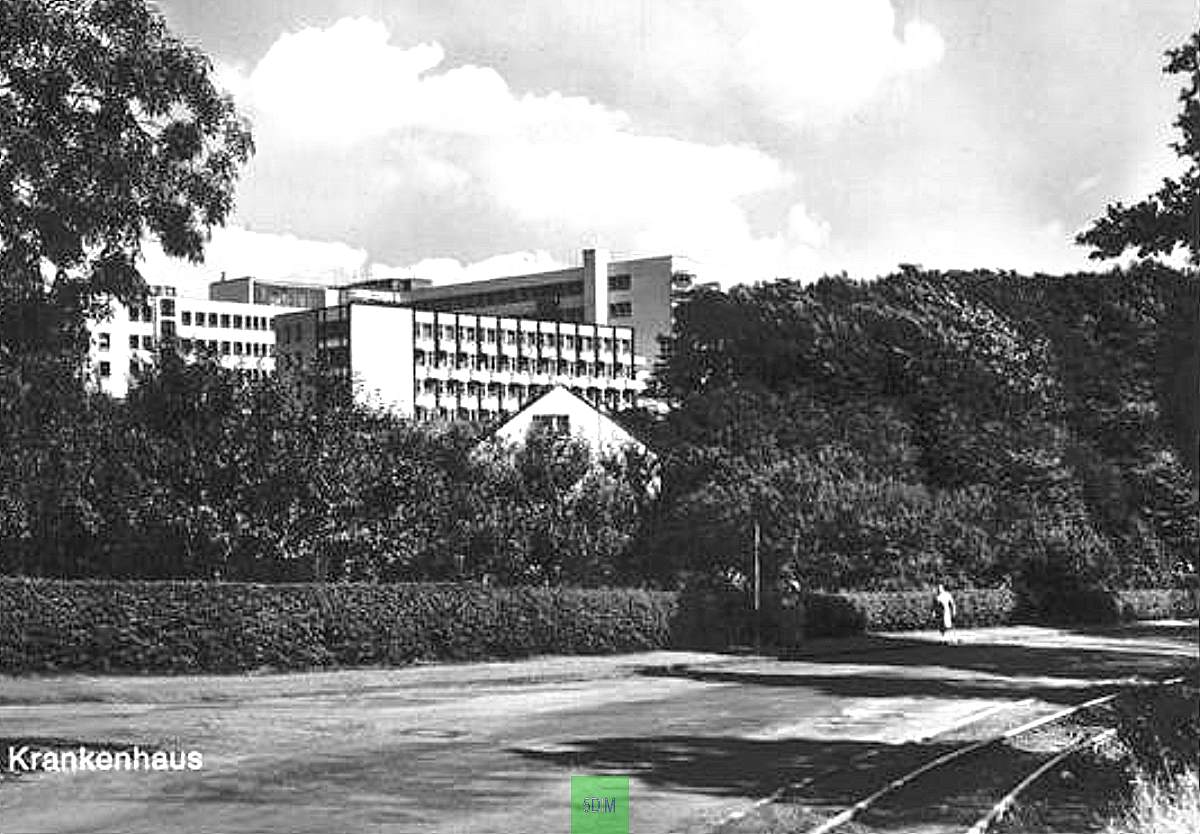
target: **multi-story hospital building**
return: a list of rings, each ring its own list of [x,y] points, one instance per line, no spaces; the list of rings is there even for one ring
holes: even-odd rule
[[[180,297],[173,287],[153,287],[147,303],[138,309],[115,308],[113,317],[92,327],[92,364],[101,390],[123,397],[139,366],[150,361],[161,340],[170,339],[185,356],[206,353],[251,377],[280,372],[301,380],[300,370],[315,370],[351,379],[359,396],[416,417],[482,419],[515,411],[540,394],[559,384],[596,405],[615,410],[635,404],[659,351],[659,338],[670,334],[673,307],[696,283],[696,266],[686,259],[669,256],[614,261],[602,250],[584,250],[581,267],[441,286],[418,277],[357,282],[340,288],[284,281],[261,281],[246,277],[212,283],[206,300]]]

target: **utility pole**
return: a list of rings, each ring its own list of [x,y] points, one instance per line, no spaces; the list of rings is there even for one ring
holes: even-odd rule
[[[754,617],[755,643],[756,651],[761,652],[761,560],[760,556],[761,542],[761,531],[759,523],[756,518],[753,528],[753,595]]]

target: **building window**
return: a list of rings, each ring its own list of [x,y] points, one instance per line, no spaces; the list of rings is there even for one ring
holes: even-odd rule
[[[107,378],[111,376],[111,364],[107,361],[101,361],[99,364],[99,376],[103,378]]]
[[[225,328],[229,328],[231,323],[231,316],[228,314],[220,314],[220,327]]]
[[[181,324],[185,326],[191,326],[192,322],[192,316],[191,311],[181,311]]]
[[[533,432],[557,435],[566,435],[570,433],[570,420],[569,415],[559,414],[539,414],[532,417],[532,427]]]
[[[628,291],[631,287],[631,274],[617,274],[609,277],[609,289],[617,291]]]
[[[220,350],[221,354],[227,356],[231,354],[231,343],[228,341],[222,341],[220,344]]]
[[[239,315],[233,315],[233,327],[236,329],[243,329],[243,316]]]
[[[632,303],[627,301],[623,301],[609,304],[609,313],[611,317],[620,318],[627,318],[632,316]]]
[[[98,333],[98,349],[101,351],[109,351],[111,344],[111,337],[109,333],[105,332]]]
[[[233,351],[234,355],[241,356],[243,353],[243,343],[239,341],[233,343]]]
[[[142,336],[141,341],[141,345],[143,349],[148,350],[154,350],[154,341],[152,336]]]
[[[174,299],[167,298],[159,300],[161,316],[168,317],[175,317],[175,303]]]
[[[581,350],[586,351],[590,351],[592,348],[592,338],[587,336],[582,336],[580,342],[581,340]]]
[[[504,342],[508,345],[513,345],[517,343],[517,337],[518,335],[516,331],[506,330],[504,333]]]
[[[219,326],[219,319],[218,314],[214,313],[208,313],[208,326],[214,328]]]

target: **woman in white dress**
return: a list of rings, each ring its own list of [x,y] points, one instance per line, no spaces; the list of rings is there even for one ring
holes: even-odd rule
[[[938,584],[938,592],[935,598],[937,603],[940,607],[941,618],[940,619],[940,633],[944,637],[949,630],[953,628],[953,621],[956,614],[956,606],[953,597],[944,585]]]

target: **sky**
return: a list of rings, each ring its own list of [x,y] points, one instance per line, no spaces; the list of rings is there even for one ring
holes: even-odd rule
[[[931,268],[987,268],[1056,273],[1096,267],[1072,238],[1112,200],[1135,201],[1181,168],[1169,146],[1180,79],[1162,74],[1163,54],[1198,26],[1193,0],[452,0],[159,0],[172,30],[210,55],[216,76],[252,122],[257,152],[241,177],[231,223],[214,233],[204,267],[190,269],[148,251],[146,277],[200,282],[226,274],[341,281],[360,276],[417,276],[452,282],[579,264],[583,247],[604,247],[618,257],[682,254],[700,263],[703,277],[727,285],[788,277],[808,282],[830,272],[871,279],[907,262]]]

